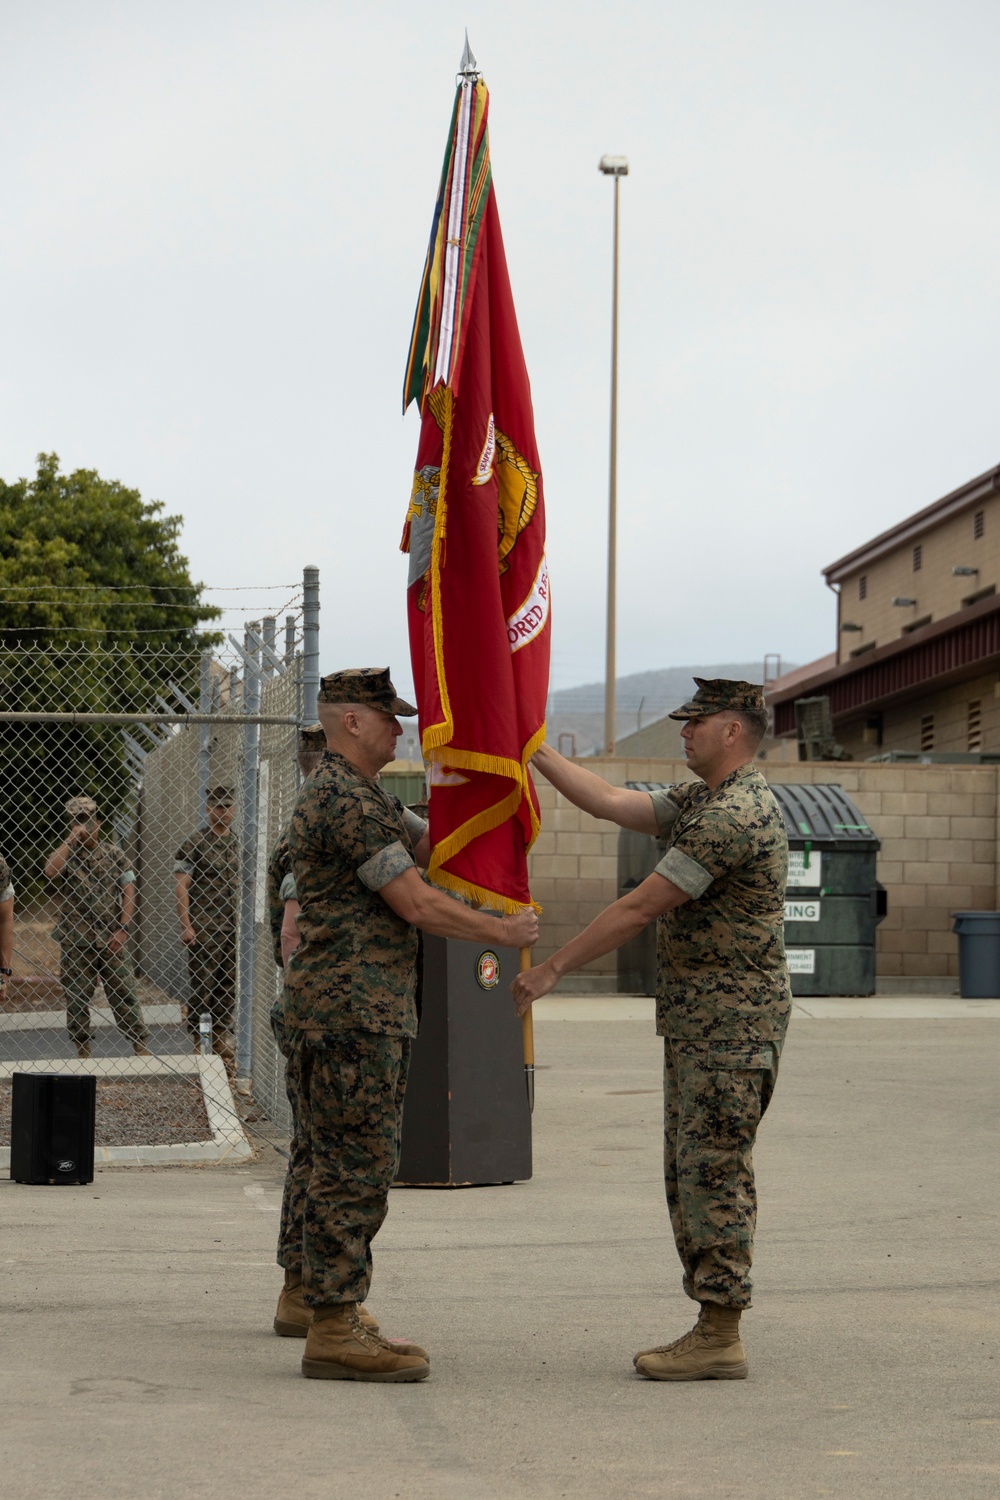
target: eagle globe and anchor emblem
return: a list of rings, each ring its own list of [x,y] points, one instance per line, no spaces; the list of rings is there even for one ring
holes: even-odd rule
[[[485,990],[493,990],[499,982],[501,969],[499,957],[494,950],[486,950],[479,954],[476,966],[476,976],[479,986]]]

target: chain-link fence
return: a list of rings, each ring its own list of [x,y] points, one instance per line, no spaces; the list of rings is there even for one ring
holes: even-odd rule
[[[0,646],[0,849],[11,880],[0,896],[0,948],[14,899],[12,955],[0,958],[13,972],[0,992],[0,1149],[9,1147],[11,1077],[15,1071],[93,1073],[98,1079],[97,1146],[106,1159],[208,1159],[247,1150],[243,1124],[259,1118],[287,1130],[282,1066],[267,1021],[280,987],[267,920],[265,878],[268,855],[288,821],[300,780],[296,757],[298,726],[316,711],[318,578],[307,569],[307,587],[282,622],[268,617],[207,651],[90,645]]]

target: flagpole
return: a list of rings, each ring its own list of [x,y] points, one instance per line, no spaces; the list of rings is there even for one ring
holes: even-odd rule
[[[612,338],[609,455],[609,503],[608,514],[607,599],[604,728],[604,755],[613,756],[615,752],[616,730],[616,630],[617,522],[617,438],[618,416],[618,296],[619,274],[619,185],[621,176],[628,175],[628,163],[626,157],[606,155],[600,159],[599,171],[613,180]]]
[[[522,1039],[525,1077],[529,1109],[533,1113],[535,1095],[534,1078],[535,1062],[532,1012],[530,1005],[522,1017]],[[519,961],[519,971],[523,972],[531,967],[531,951],[529,947],[520,948]]]

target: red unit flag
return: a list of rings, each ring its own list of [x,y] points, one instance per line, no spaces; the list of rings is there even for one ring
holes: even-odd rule
[[[511,912],[530,903],[526,856],[539,828],[538,804],[528,768],[529,758],[544,739],[550,640],[550,591],[546,562],[543,494],[530,390],[509,281],[489,162],[487,89],[477,74],[469,71],[460,80],[414,326],[404,389],[404,408],[418,399],[422,417],[415,475],[401,548],[409,553],[408,612],[411,656],[424,756],[430,764],[431,881],[481,904]]]

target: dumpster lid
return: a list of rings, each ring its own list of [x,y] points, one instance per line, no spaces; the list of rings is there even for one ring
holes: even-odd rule
[[[769,783],[783,814],[790,847],[799,849],[807,840],[812,847],[844,851],[876,850],[881,846],[878,837],[839,784],[807,784]]]
[[[790,847],[798,849],[808,842],[812,848],[846,851],[877,850],[880,846],[880,840],[839,784],[800,784],[769,782],[770,787],[782,812]],[[669,783],[630,781],[625,784],[627,788],[649,792],[667,790],[681,783]]]

